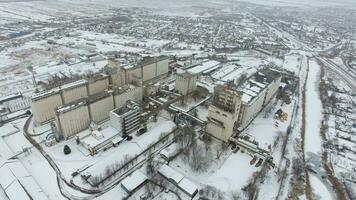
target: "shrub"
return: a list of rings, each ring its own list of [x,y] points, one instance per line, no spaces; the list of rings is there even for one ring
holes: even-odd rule
[[[71,153],[71,150],[69,146],[67,145],[65,145],[64,148],[64,154],[67,155]]]

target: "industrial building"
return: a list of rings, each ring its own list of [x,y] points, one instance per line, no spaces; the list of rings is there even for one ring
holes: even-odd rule
[[[62,86],[60,86],[61,95],[63,103],[63,104],[67,104],[83,98],[87,97],[88,95],[87,87],[88,81],[84,80],[79,80],[72,83],[66,84]]]
[[[111,147],[117,145],[123,141],[123,138],[119,136],[118,131],[114,128],[111,126],[104,127],[100,127],[100,130],[97,126],[95,129],[96,124],[95,123],[91,123],[89,128],[82,132],[76,135],[76,138],[85,149],[87,149],[92,156],[99,152],[100,150]]]
[[[88,83],[87,86],[88,95],[91,95],[96,94],[108,89],[109,87],[109,76],[102,74],[96,74],[86,78],[86,79]]]
[[[195,184],[182,174],[169,166],[165,164],[158,169],[158,174],[159,174],[170,182],[191,198],[194,198],[198,191],[198,188],[196,184]]]
[[[281,76],[280,72],[270,69],[263,69],[253,75],[244,85],[242,91],[243,93],[241,98],[242,102],[241,110],[239,118],[239,129],[242,130],[248,126],[249,124],[274,96],[278,90],[281,80]]]
[[[32,199],[41,200],[47,200],[49,199],[46,194],[41,188],[34,177],[31,176],[31,175],[21,162],[20,160],[16,159],[4,160],[0,155],[0,184],[1,196],[8,200],[34,200]]]
[[[206,132],[223,141],[227,142],[228,140],[234,132],[239,132],[246,128],[257,115],[266,105],[271,100],[278,90],[281,80],[281,76],[280,72],[270,69],[262,69],[250,77],[241,88],[237,88],[233,83],[228,83],[224,85],[219,85],[214,88],[214,93],[212,105],[209,107],[208,112]]]
[[[32,97],[31,106],[33,113],[35,122],[39,124],[55,119],[57,130],[57,139],[67,139],[88,128],[91,122],[100,123],[106,120],[112,115],[111,111],[117,108],[118,116],[124,119],[119,130],[123,135],[128,134],[138,128],[137,121],[127,121],[131,116],[129,111],[127,114],[124,108],[128,106],[126,102],[130,100],[141,104],[143,91],[142,81],[150,81],[168,73],[168,57],[161,56],[155,58],[149,57],[145,58],[138,64],[132,67],[121,67],[119,63],[114,59],[109,59],[108,63],[110,72],[109,75],[101,74],[95,74],[73,82],[36,94]]]
[[[138,170],[135,171],[124,179],[122,180],[120,184],[124,191],[128,193],[129,194],[131,194],[146,183],[148,179],[145,174]]]
[[[189,93],[195,90],[196,88],[197,75],[185,71],[183,72],[177,72],[175,84],[175,88],[178,92],[179,93],[183,95],[187,95]]]
[[[126,105],[124,106],[111,111],[110,114],[110,123],[114,128],[118,130],[121,135],[124,136],[128,135],[139,128],[141,123],[141,119],[142,117],[141,115],[142,111],[139,105],[139,104],[136,103],[132,101],[128,101]]]
[[[35,122],[41,124],[50,120],[54,119],[55,115],[55,111],[58,106],[66,105],[79,100],[104,91],[108,89],[109,83],[109,76],[102,74],[97,74],[88,78],[79,80],[74,82],[70,83],[54,88],[50,90],[40,92],[32,96],[31,101],[31,107],[34,117]]]
[[[159,56],[157,57],[146,57],[139,63],[133,66],[129,66],[124,68],[126,73],[126,83],[130,83],[135,81],[139,77],[140,80],[142,76],[142,82],[147,82],[157,78],[168,73],[169,67],[169,57],[165,56]]]
[[[87,103],[88,105],[90,118],[92,122],[98,123],[105,120],[109,118],[109,112],[115,108],[114,103],[113,97],[111,93],[104,91],[103,92],[97,93],[88,97],[87,99]]]
[[[104,91],[76,101],[71,103],[60,106],[55,110],[56,122],[58,134],[58,139],[67,139],[89,127],[90,122],[99,123],[106,120],[110,117],[111,119],[111,112],[116,108],[124,108],[128,106],[127,102],[130,100],[135,100],[138,102],[142,102],[142,87],[137,87],[133,85],[126,85],[116,89],[114,92],[110,91]],[[128,126],[125,125],[123,131],[131,131]],[[120,131],[122,129],[116,129]]]
[[[109,58],[108,61],[107,72],[111,75],[111,79],[114,86],[119,87],[127,84],[131,84],[142,85],[143,82],[147,82],[155,80],[167,74],[169,70],[169,57],[165,56],[160,56],[156,57],[144,57],[139,63],[132,65],[121,66],[119,62],[113,58]]]
[[[207,116],[208,121],[206,129],[206,132],[219,139],[227,142],[232,134],[240,112],[241,102],[241,92],[237,90],[236,86],[234,84],[230,83],[228,84],[215,86],[212,105],[208,108],[208,118]]]
[[[22,93],[17,93],[15,94],[14,94],[6,96],[0,98],[0,113],[1,115],[14,112],[25,109],[29,108],[30,104],[29,99],[21,94]]]
[[[57,131],[57,139],[63,139],[61,138],[67,139],[73,136],[77,133],[89,127],[91,121],[87,104],[85,100],[81,100],[62,106],[58,107],[58,108],[55,113],[56,113],[56,125],[58,130]]]
[[[63,103],[60,90],[58,89],[54,89],[52,90],[39,93],[38,93],[32,96],[31,103],[31,107],[34,119],[36,123],[43,123],[51,119],[54,119],[55,115],[55,111],[57,107],[63,105]]]
[[[129,99],[138,103],[141,103],[142,101],[143,95],[142,97],[143,90],[142,86],[139,86],[131,84],[127,84],[115,89],[114,89],[113,93],[114,97],[114,102],[115,108],[119,108],[124,106]]]

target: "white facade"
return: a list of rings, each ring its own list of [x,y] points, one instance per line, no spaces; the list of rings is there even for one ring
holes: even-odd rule
[[[184,73],[180,73],[182,74],[177,74],[175,84],[175,88],[180,94],[185,95],[195,90],[196,88],[196,84],[197,76],[193,75],[194,74]]]
[[[157,70],[157,63],[153,63],[143,66],[143,80],[144,82],[152,79],[156,77],[157,75],[158,77]]]
[[[169,59],[167,58],[165,59],[163,59],[157,62],[157,76],[160,76],[168,73],[169,69],[168,67],[169,65]]]
[[[136,130],[139,128],[141,121],[141,109],[137,103],[131,101],[124,105],[124,106],[111,111],[110,114],[110,122],[111,126],[118,130],[120,135],[127,135]]]

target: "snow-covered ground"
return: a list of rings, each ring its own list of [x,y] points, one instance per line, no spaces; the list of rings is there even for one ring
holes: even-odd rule
[[[323,141],[322,140],[320,131],[321,125],[321,121],[323,118],[323,110],[321,101],[320,96],[319,88],[320,78],[320,67],[314,59],[309,62],[308,74],[308,78],[306,84],[306,90],[305,109],[306,116],[305,137],[304,141],[305,145],[304,149],[305,153],[305,158],[308,165],[312,165],[316,171],[316,173],[319,173],[323,171],[321,164],[322,145]],[[327,187],[329,183],[327,183],[317,174],[309,173],[310,180],[310,184],[312,189],[315,194],[321,196],[321,199],[333,199],[333,190]]]
[[[308,151],[315,154],[320,155],[322,151],[322,140],[320,135],[320,131],[322,116],[322,106],[319,94],[320,70],[320,66],[314,61],[310,61],[309,65],[309,69],[307,82],[306,89],[306,100],[305,104],[306,110],[306,114],[305,145],[305,151],[308,160]]]

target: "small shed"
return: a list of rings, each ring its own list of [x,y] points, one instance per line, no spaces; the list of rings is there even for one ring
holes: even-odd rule
[[[197,194],[198,190],[198,188],[196,184],[195,184],[179,172],[167,165],[162,165],[158,171],[159,174],[168,180],[186,194],[190,197],[192,198]]]
[[[133,193],[135,191],[139,188],[146,183],[147,179],[146,175],[144,175],[141,171],[137,170],[131,174],[127,177],[121,182],[121,187],[129,194]]]

